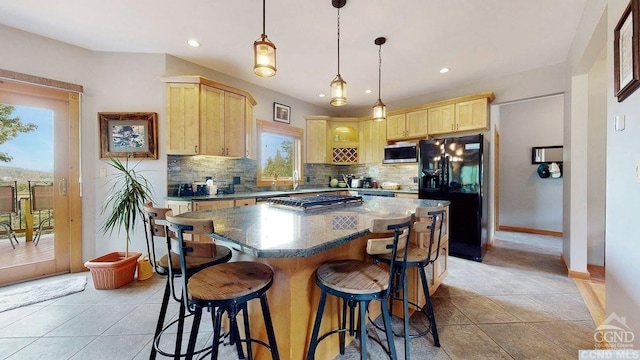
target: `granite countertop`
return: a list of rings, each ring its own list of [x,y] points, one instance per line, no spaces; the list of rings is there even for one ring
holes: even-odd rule
[[[280,191],[243,192],[231,194],[197,196],[178,197],[176,196],[169,196],[164,199],[169,200],[196,201],[223,200],[229,200],[253,198],[266,198],[284,196],[288,196],[294,194],[299,194],[325,192],[329,192],[345,190],[357,191],[360,190],[368,192],[397,193],[418,194],[418,190],[389,190],[366,188],[339,188],[323,187],[321,188],[306,188],[294,190]]]
[[[417,206],[437,206],[441,204],[449,205],[447,201],[398,198],[384,198],[373,196],[363,196],[364,202],[359,205],[350,205],[306,212],[297,210],[272,207],[266,203],[253,206],[249,206],[184,213],[177,216],[190,218],[213,219],[215,231],[212,237],[225,243],[235,249],[260,258],[289,258],[310,256],[340,245],[367,234],[371,218],[404,216],[408,211],[413,212]]]

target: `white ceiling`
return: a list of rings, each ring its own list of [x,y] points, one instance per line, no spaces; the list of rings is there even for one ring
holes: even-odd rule
[[[305,101],[329,108],[329,97],[320,98],[319,93],[329,93],[329,84],[337,74],[337,11],[328,0],[266,0],[266,34],[277,46],[277,75],[272,78],[259,78],[253,74],[252,44],[262,33],[262,2],[258,0],[63,0],[0,0],[0,23],[9,26],[96,51],[155,53],[167,53]],[[564,62],[587,0],[349,0],[341,12],[341,75],[348,84],[348,107],[371,107],[377,99],[378,69],[378,48],[374,43],[375,37],[384,36],[388,41],[382,48],[382,100],[388,102],[459,86],[472,82]],[[203,45],[191,49],[186,42],[193,37]],[[447,75],[438,73],[443,66],[452,69]],[[366,89],[374,90],[371,94],[364,94]]]

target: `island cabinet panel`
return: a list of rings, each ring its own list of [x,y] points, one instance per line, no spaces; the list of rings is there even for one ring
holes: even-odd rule
[[[432,108],[428,109],[428,131],[429,135],[448,133],[454,131],[455,115],[455,105],[453,104],[446,105]]]
[[[217,209],[231,208],[235,206],[234,200],[208,200],[206,201],[194,201],[193,204],[194,211],[212,210]]]
[[[199,105],[199,98],[200,88],[198,84],[167,84],[167,129],[168,133],[167,138],[168,147],[167,151],[169,154],[188,155],[198,154],[200,141],[199,136],[200,132]]]
[[[456,131],[484,130],[488,130],[488,103],[487,98],[484,98],[475,100],[457,103],[456,106]]]
[[[307,129],[306,138],[307,136],[306,151],[306,163],[320,163],[322,164],[327,163],[327,120],[323,119],[308,119],[306,125]]]
[[[235,200],[235,204],[234,202],[235,207],[245,206],[256,205],[256,198],[248,198],[246,199],[239,199]]]

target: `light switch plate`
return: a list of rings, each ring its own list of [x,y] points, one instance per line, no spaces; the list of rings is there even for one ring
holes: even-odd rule
[[[637,160],[636,162],[635,173],[636,177],[636,181],[640,184],[640,160]]]
[[[615,118],[615,131],[623,131],[625,128],[625,116],[623,115],[617,115]]]
[[[100,168],[99,170],[99,174],[100,178],[105,178],[107,174],[106,168]]]

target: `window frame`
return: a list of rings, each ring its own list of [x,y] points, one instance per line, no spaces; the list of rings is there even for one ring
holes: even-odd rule
[[[293,185],[293,180],[292,175],[288,176],[279,176],[275,180],[273,176],[267,177],[262,177],[262,134],[266,133],[294,138],[293,151],[293,162],[294,170],[298,170],[299,178],[298,184],[303,186],[304,182],[303,151],[304,130],[293,126],[258,119],[256,120],[257,138],[257,167],[256,186],[266,186],[277,185],[275,186]]]

